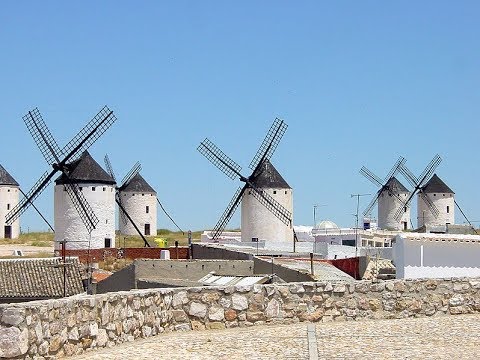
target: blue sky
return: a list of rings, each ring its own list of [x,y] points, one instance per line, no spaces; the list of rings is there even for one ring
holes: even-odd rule
[[[119,120],[90,150],[99,163],[107,151],[116,171],[123,176],[138,159],[143,165],[142,175],[155,187],[162,202],[184,229],[212,228],[225,208],[239,183],[224,176],[196,151],[199,142],[207,136],[248,171],[248,165],[275,117],[283,118],[290,126],[271,161],[294,189],[294,223],[311,225],[313,204],[327,204],[319,209],[317,218],[327,218],[345,226],[352,225],[356,204],[351,193],[373,193],[377,190],[358,172],[363,164],[383,178],[400,154],[407,158],[407,164],[417,175],[437,152],[444,158],[436,173],[454,190],[458,201],[472,221],[480,220],[478,181],[480,170],[477,159],[480,110],[480,23],[480,4],[475,1],[429,1],[417,2],[341,1],[328,3],[316,1],[174,1],[30,2],[4,1],[0,13],[0,162],[27,191],[48,167],[20,119],[23,114],[37,106],[62,147],[105,103],[114,110]],[[53,222],[53,191],[49,187],[36,204]],[[22,218],[23,231],[47,228],[31,209]],[[173,228],[166,217],[159,213],[159,227]],[[229,227],[239,226],[238,213]],[[370,198],[362,198],[361,209],[367,205]]]

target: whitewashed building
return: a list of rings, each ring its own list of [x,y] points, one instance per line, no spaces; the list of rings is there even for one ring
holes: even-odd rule
[[[121,199],[122,205],[144,236],[152,236],[157,234],[157,193],[146,181],[140,174],[137,174],[127,183],[123,187],[119,189],[119,195]],[[119,221],[120,233],[124,235],[139,235],[130,221],[124,221],[121,212],[119,208]]]
[[[13,239],[18,237],[20,233],[20,219],[15,220],[12,224],[5,224],[5,217],[10,210],[18,204],[19,200],[20,189],[19,185],[11,175],[0,165],[0,238],[9,238]]]
[[[396,220],[395,216],[397,212],[402,205],[401,198],[404,202],[410,194],[408,190],[399,180],[394,177],[391,177],[380,194],[378,201],[378,224],[379,228],[387,230],[406,230],[411,228],[410,215],[410,207],[404,207],[402,211],[402,215],[400,220]]]
[[[55,246],[56,251],[61,249],[60,241],[66,241],[66,249],[93,249],[115,247],[115,181],[91,156],[86,150],[79,159],[69,165],[71,169],[71,179],[79,186],[80,190],[88,202],[99,221],[95,229],[89,234],[83,221],[64,187],[67,180],[63,174],[55,180],[54,197]]]
[[[418,227],[427,226],[446,225],[455,224],[455,206],[454,193],[435,173],[430,180],[422,187],[422,191],[426,196],[436,207],[439,211],[439,215],[435,217],[429,207],[425,202],[422,196],[418,195],[417,216]]]
[[[439,278],[462,277],[476,277],[480,276],[480,235],[474,235],[430,234],[422,233],[401,233],[394,238],[393,245],[393,262],[396,268],[396,277],[412,279],[419,278]]]
[[[263,169],[252,181],[255,186],[265,191],[287,210],[292,214],[292,224],[286,225],[280,220],[268,209],[255,198],[250,189],[247,189],[243,195],[241,207],[241,226],[242,242],[250,242],[254,239],[267,242],[293,242],[293,190],[269,161],[266,161],[263,165]]]

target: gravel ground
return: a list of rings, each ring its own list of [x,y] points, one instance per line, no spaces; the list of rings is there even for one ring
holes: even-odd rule
[[[429,318],[321,323],[315,324],[315,333],[307,334],[308,323],[301,323],[292,325],[258,326],[246,328],[168,333],[111,348],[92,351],[72,359],[105,359],[242,359],[390,359],[480,359],[480,315],[459,315]],[[315,341],[316,346],[309,346],[309,342]]]

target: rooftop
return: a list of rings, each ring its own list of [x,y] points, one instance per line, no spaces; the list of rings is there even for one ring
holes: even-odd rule
[[[156,194],[156,192],[138,172],[128,183],[123,185],[120,189],[120,191],[129,192],[150,193]]]
[[[74,183],[96,183],[112,185],[115,184],[114,179],[92,158],[88,151],[85,151],[79,159],[67,165],[70,169],[70,179],[74,181]],[[55,181],[57,185],[67,183],[69,179],[62,173]]]
[[[428,193],[449,193],[454,194],[453,190],[451,190],[435,173],[430,180],[422,187],[423,192]]]
[[[19,185],[16,181],[7,171],[1,164],[0,166],[0,185],[6,185],[19,186]]]
[[[385,185],[382,189],[382,191],[388,191],[397,194],[409,193],[408,189],[399,181],[396,177],[392,176]]]
[[[63,297],[64,291],[64,267],[62,264],[62,258],[55,258],[15,259],[6,259],[0,260],[0,299],[35,299],[58,298]],[[66,292],[67,296],[75,295],[85,292],[82,281],[84,274],[82,266],[77,258],[70,258],[66,260],[65,268],[66,272]]]
[[[292,189],[276,169],[270,162],[269,160],[266,160],[260,167],[258,172],[252,176],[252,180],[253,184],[259,188],[277,188]]]

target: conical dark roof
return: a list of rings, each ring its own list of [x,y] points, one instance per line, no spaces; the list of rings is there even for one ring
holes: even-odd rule
[[[451,190],[435,173],[430,180],[422,187],[422,191],[426,193],[449,193],[454,194],[453,190]]]
[[[288,184],[283,178],[272,164],[267,159],[262,165],[259,170],[259,174],[254,174],[251,180],[257,188],[281,188],[292,189]]]
[[[146,181],[138,172],[129,182],[120,188],[120,191],[131,192],[152,193],[156,194],[156,192]]]
[[[0,166],[0,185],[4,185],[19,186],[19,185],[15,180],[5,169],[1,164]]]
[[[115,182],[113,178],[95,161],[87,151],[85,151],[78,160],[73,162],[68,165],[71,169],[70,176],[72,180],[76,183],[96,183],[113,185]],[[62,173],[55,181],[57,185],[66,183],[68,179]]]
[[[389,191],[396,194],[409,193],[408,189],[395,177],[393,175],[388,181],[385,186],[384,185],[383,191]]]

